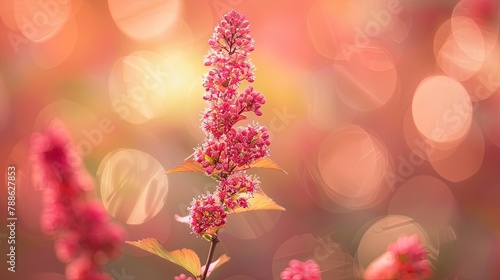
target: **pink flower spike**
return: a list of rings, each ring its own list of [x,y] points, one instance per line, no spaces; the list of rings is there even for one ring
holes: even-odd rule
[[[86,257],[82,257],[69,264],[66,268],[66,278],[69,280],[109,280],[114,279],[110,275],[100,272],[92,261]]]
[[[400,261],[407,261],[412,262],[424,259],[426,257],[427,253],[424,248],[420,242],[418,235],[414,234],[410,236],[405,236],[398,238],[396,242],[389,245],[387,250],[391,252],[397,256]]]
[[[307,260],[306,262],[302,262],[297,260],[290,260],[289,265],[284,271],[280,273],[281,280],[321,280],[321,275],[319,267],[313,260]]]
[[[77,196],[82,192],[93,188],[93,182],[83,166],[81,159],[71,141],[68,132],[62,122],[58,120],[52,120],[44,133],[36,133],[31,136],[30,158],[32,169],[32,180],[36,189],[44,189],[56,187],[63,187],[62,191],[67,195],[72,196]]]
[[[174,217],[175,220],[181,223],[191,224],[190,223],[190,218],[189,214],[188,216],[181,216],[177,214],[175,214]]]
[[[209,194],[198,197],[200,198],[193,200],[189,209],[190,211],[190,225],[193,232],[199,236],[206,233],[210,233],[214,230],[225,226],[227,213],[216,197],[210,194]]]

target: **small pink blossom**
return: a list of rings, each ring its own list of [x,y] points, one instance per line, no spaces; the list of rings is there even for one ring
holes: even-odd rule
[[[179,276],[175,276],[174,279],[175,280],[196,280],[192,277],[189,277],[184,274],[180,274]]]
[[[256,188],[259,184],[259,182],[255,176],[251,176],[247,175],[242,172],[237,172],[225,179],[220,181],[219,187],[219,191],[226,193],[226,197],[231,197],[237,194],[246,193],[253,193]]]
[[[109,275],[101,272],[101,267],[108,259],[115,258],[119,255],[119,246],[123,238],[123,232],[118,226],[110,223],[105,211],[100,203],[88,199],[89,193],[93,186],[93,182],[84,167],[81,159],[74,149],[64,125],[58,121],[52,121],[44,133],[37,133],[32,136],[31,149],[32,178],[34,185],[43,191],[44,208],[41,214],[41,226],[44,234],[56,236],[55,247],[55,252],[60,261],[68,263],[66,270],[67,279],[84,280],[101,280],[112,279]]]
[[[281,280],[321,280],[321,275],[319,267],[313,260],[307,260],[306,262],[302,262],[297,260],[290,260],[289,265],[284,271],[280,273]]]
[[[261,107],[266,101],[263,95],[249,85],[243,93],[237,92],[242,81],[251,83],[255,81],[254,67],[248,56],[254,49],[249,22],[243,15],[235,11],[231,11],[225,15],[219,25],[215,27],[213,35],[208,41],[210,49],[205,58],[204,65],[212,67],[202,81],[205,91],[203,99],[207,101],[207,108],[202,114],[201,128],[206,134],[204,143],[196,148],[192,158],[199,163],[204,170],[206,175],[216,179],[219,183],[214,192],[200,197],[191,203],[189,219],[189,223],[193,232],[198,235],[212,233],[226,225],[226,216],[237,208],[246,208],[250,206],[249,200],[259,185],[257,178],[245,175],[245,170],[249,168],[254,161],[269,155],[270,140],[267,128],[254,123],[243,127],[234,127],[237,122],[247,118],[243,114],[247,112],[252,112],[258,116],[262,115]]]
[[[78,252],[77,252],[79,248],[79,236],[73,233],[71,233],[63,236],[55,241],[55,251],[58,258],[60,260],[63,262],[69,262],[74,259]]]
[[[123,233],[120,227],[109,222],[108,217],[105,211],[99,203],[90,201],[80,206],[78,214],[78,225],[73,229],[81,234],[80,241],[82,246],[83,246],[94,255],[112,259],[117,257],[119,254],[119,245],[123,239]]]
[[[226,222],[226,218],[227,214],[224,208],[219,201],[210,194],[209,194],[198,197],[200,198],[193,200],[189,209],[190,211],[190,225],[192,230],[195,234],[200,235],[204,234],[208,231],[215,228],[219,228],[225,226]]]
[[[256,123],[245,127],[239,127],[238,129],[230,131],[227,136],[232,145],[228,156],[238,167],[250,165],[254,161],[268,155],[270,142],[267,127],[257,125]]]
[[[194,159],[199,162],[204,169],[207,175],[215,174],[224,179],[232,173],[238,167],[248,166],[254,161],[268,155],[270,142],[267,128],[255,124],[244,127],[239,127],[229,131],[219,139],[208,138],[204,144],[195,150]]]
[[[250,176],[246,175],[242,172],[238,172],[225,179],[220,181],[216,192],[214,193],[227,208],[228,212],[238,207],[247,208],[249,205],[248,198],[252,197],[255,190],[259,188],[259,183],[258,179],[254,176]]]
[[[233,11],[226,14],[218,26],[215,27],[214,32],[209,42],[210,50],[208,54],[205,58],[205,65],[213,67],[204,78],[203,86],[206,92],[203,98],[208,101],[215,103],[219,101],[235,103],[236,90],[239,86],[241,81],[245,80],[249,82],[254,82],[254,66],[247,57],[253,49],[253,40],[250,35],[249,21],[245,19],[245,16],[235,11]]]
[[[428,279],[432,273],[430,262],[426,259],[427,253],[420,241],[418,235],[414,235],[408,236],[399,237],[396,242],[389,245],[386,253],[385,253],[373,261],[367,268],[364,273],[364,279],[370,280],[381,279]]]

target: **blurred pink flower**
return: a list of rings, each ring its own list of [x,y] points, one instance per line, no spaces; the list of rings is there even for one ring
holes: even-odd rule
[[[368,280],[383,279],[428,279],[432,273],[430,262],[426,259],[427,253],[420,241],[418,235],[414,235],[408,236],[401,236],[396,242],[389,245],[386,252],[372,262],[367,268],[364,273],[364,279]]]
[[[254,161],[268,155],[269,153],[268,148],[270,144],[269,135],[266,127],[255,124],[251,124],[244,127],[233,128],[223,135],[218,139],[208,138],[204,144],[195,150],[194,159],[200,163],[205,170],[206,175],[210,175],[215,174],[224,179],[234,172],[235,168],[249,165]]]
[[[251,176],[247,175],[242,172],[236,172],[230,176],[226,179],[220,181],[217,191],[213,194],[218,197],[223,204],[229,209],[227,210],[233,210],[238,207],[244,208],[248,207],[248,203],[247,199],[252,196],[254,191],[259,188],[259,182],[256,176]],[[246,194],[246,197],[242,196],[242,194]]]
[[[280,273],[281,280],[321,280],[321,275],[319,267],[313,260],[307,260],[306,262],[302,262],[297,260],[290,260],[289,265],[284,271]]]
[[[195,234],[200,235],[205,233],[209,230],[213,228],[219,228],[225,226],[226,222],[226,218],[227,214],[223,206],[218,199],[214,198],[210,193],[206,195],[201,195],[198,199],[194,199],[189,209],[190,211],[190,225],[192,230]]]
[[[68,263],[66,270],[67,279],[84,280],[97,280],[112,279],[109,275],[101,272],[101,265],[105,263],[111,258],[116,258],[120,255],[119,246],[123,238],[123,232],[118,226],[110,223],[105,211],[100,203],[88,199],[88,191],[92,189],[94,183],[84,167],[81,159],[74,148],[63,124],[56,120],[50,123],[45,132],[33,134],[31,142],[31,152],[32,178],[34,185],[43,190],[44,209],[41,215],[41,227],[45,234],[56,236],[55,251],[58,258],[63,262]]]
[[[175,280],[196,280],[192,277],[188,277],[184,274],[180,274],[179,276],[175,276],[174,279]]]

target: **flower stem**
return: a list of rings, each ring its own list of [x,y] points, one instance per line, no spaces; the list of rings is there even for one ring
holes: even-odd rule
[[[220,241],[218,238],[217,232],[216,232],[212,235],[211,239],[211,243],[207,259],[205,266],[205,269],[202,276],[201,280],[206,280],[210,265],[212,261],[216,245]]]

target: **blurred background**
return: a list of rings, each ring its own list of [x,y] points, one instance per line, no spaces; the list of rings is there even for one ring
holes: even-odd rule
[[[5,226],[0,227],[1,279],[64,280],[64,267],[54,255],[53,240],[40,231],[41,192],[31,187],[28,148],[31,132],[41,131],[54,116],[65,122],[89,172],[95,177],[95,199],[100,199],[112,219],[126,229],[128,241],[154,236],[168,249],[192,248],[205,260],[210,243],[191,234],[189,227],[174,220],[174,214],[186,215],[191,198],[214,189],[214,181],[200,174],[184,173],[164,175],[164,171],[180,164],[205,138],[199,126],[203,102],[202,76],[210,69],[202,64],[208,49],[207,41],[223,14],[233,9],[247,15],[256,49],[250,56],[257,69],[254,88],[266,97],[262,117],[249,116],[271,130],[271,158],[288,172],[288,176],[272,170],[250,170],[260,177],[262,189],[287,211],[258,211],[229,217],[228,227],[221,232],[216,255],[227,254],[233,259],[213,273],[212,279],[249,280],[276,279],[290,259],[313,259],[320,265],[324,279],[358,279],[364,268],[400,235],[418,233],[435,268],[433,279],[500,279],[500,93],[499,1],[493,0],[434,1],[388,0],[313,1],[173,0],[2,0],[0,7],[0,128],[2,135],[0,158],[5,179],[8,165],[17,165],[16,274],[8,272],[6,262],[8,232]],[[124,244],[122,257],[104,267],[116,280],[171,279],[184,271],[163,259]],[[6,224],[6,188],[2,188],[0,218]]]

